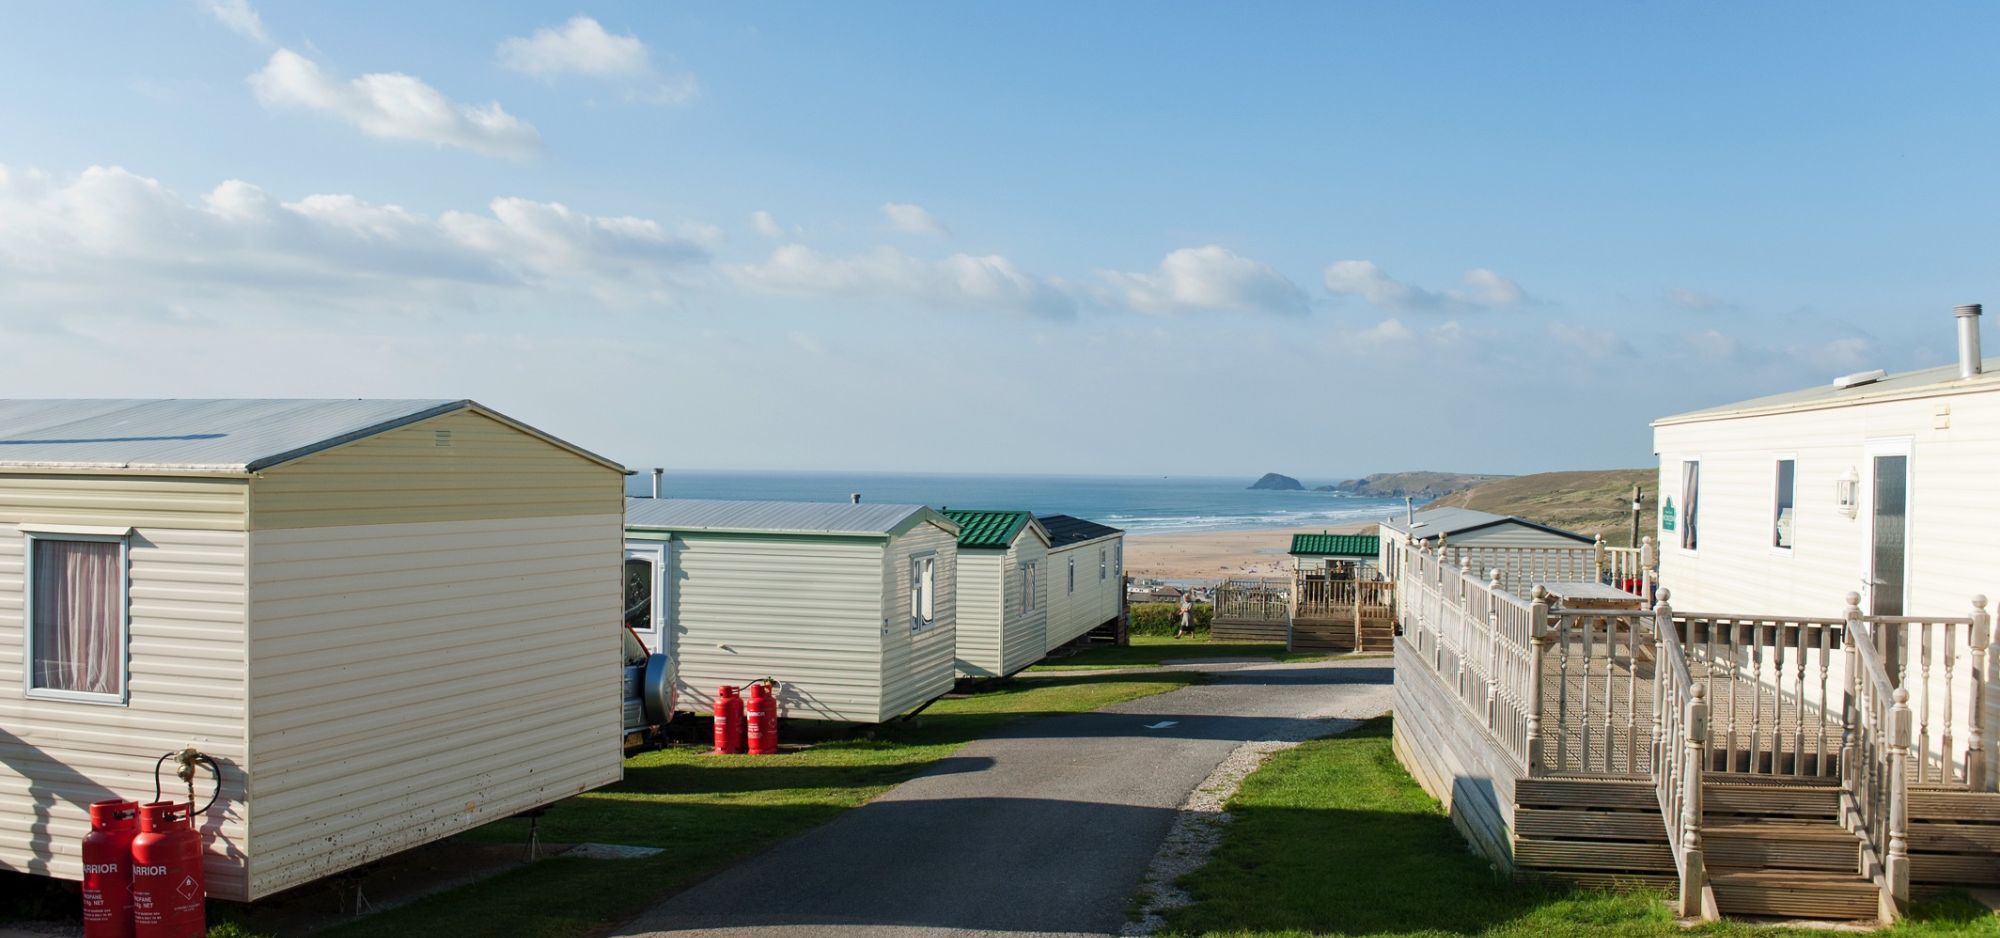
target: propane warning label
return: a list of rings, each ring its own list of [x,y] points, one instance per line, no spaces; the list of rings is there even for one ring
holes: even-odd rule
[[[186,875],[177,887],[176,891],[185,899],[192,900],[201,887],[191,875]]]

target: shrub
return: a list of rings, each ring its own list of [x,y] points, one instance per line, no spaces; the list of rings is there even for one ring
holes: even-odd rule
[[[1129,631],[1135,635],[1173,635],[1178,623],[1178,604],[1169,602],[1143,602],[1129,605]],[[1193,631],[1204,634],[1209,630],[1213,617],[1213,606],[1209,603],[1196,603],[1193,608]]]

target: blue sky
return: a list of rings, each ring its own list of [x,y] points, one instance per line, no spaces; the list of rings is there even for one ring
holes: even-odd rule
[[[1951,360],[1951,304],[1986,299],[1994,267],[1996,100],[1987,40],[2000,25],[1994,6],[1331,4],[595,4],[560,7],[166,0],[158,4],[15,4],[0,42],[0,294],[1,392],[13,396],[469,396],[633,464],[679,467],[1332,476],[1411,468],[1506,471],[1648,464],[1651,417],[1879,368],[1904,369]]]

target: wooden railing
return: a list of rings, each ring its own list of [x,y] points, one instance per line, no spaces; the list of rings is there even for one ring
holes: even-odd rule
[[[1708,761],[1709,720],[1706,684],[1695,681],[1666,590],[1662,590],[1655,611],[1658,665],[1654,702],[1655,744],[1652,775],[1662,817],[1679,876],[1678,916],[1714,919],[1719,915],[1707,884],[1702,836],[1704,775]]]
[[[1641,703],[1650,705],[1653,694],[1651,623],[1643,612],[1551,609],[1542,644],[1554,654],[1543,694],[1554,702],[1554,733],[1548,734],[1543,746],[1550,750],[1544,763],[1554,771],[1611,776],[1644,776],[1652,771],[1652,719],[1641,720]],[[1536,587],[1536,605],[1546,603],[1546,592]]]
[[[1878,649],[1876,628],[1859,611],[1859,596],[1851,593],[1844,651],[1848,681],[1843,710],[1842,801],[1847,826],[1862,839],[1865,870],[1882,890],[1891,915],[1908,901],[1910,879],[1907,814],[1912,720],[1908,689],[1897,686]]]
[[[1987,679],[1985,663],[1990,636],[1990,617],[1985,596],[1975,596],[1969,617],[1868,617],[1884,667],[1896,687],[1910,689],[1913,720],[1912,781],[1919,785],[1988,790],[1986,774],[1984,710]]]
[[[1839,658],[1847,622],[1842,619],[1787,618],[1675,613],[1675,620],[1696,680],[1705,686],[1710,717],[1708,772],[1716,776],[1787,776],[1795,778],[1839,778],[1841,668]]]
[[[1394,588],[1400,637],[1418,659],[1452,689],[1465,708],[1459,717],[1482,724],[1524,774],[1539,774],[1540,659],[1533,650],[1538,621],[1547,619],[1546,603],[1538,611],[1497,587],[1446,562],[1435,551],[1403,545]]]
[[[1223,579],[1214,592],[1214,617],[1226,621],[1285,622],[1289,615],[1291,580],[1257,579]]]
[[[1561,547],[1505,547],[1444,544],[1442,551],[1447,560],[1462,569],[1497,572],[1502,588],[1521,596],[1527,596],[1535,585],[1558,581],[1586,581],[1610,585],[1650,600],[1651,588],[1657,581],[1657,552],[1650,537],[1645,537],[1640,547],[1618,548],[1605,545],[1600,537],[1593,546]]]

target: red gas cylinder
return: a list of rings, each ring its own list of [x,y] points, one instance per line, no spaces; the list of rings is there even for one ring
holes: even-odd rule
[[[744,703],[735,686],[722,686],[718,691],[714,706],[714,752],[718,754],[741,753],[745,751]]]
[[[747,746],[749,754],[774,754],[777,750],[777,706],[768,686],[763,681],[751,684],[745,708],[744,722],[747,730]]]
[[[206,932],[201,837],[194,827],[190,802],[151,802],[139,807],[139,831],[131,845],[133,879],[131,890],[135,938],[201,938]]]
[[[91,830],[83,839],[81,852],[83,867],[82,896],[85,938],[131,938],[133,931],[131,891],[131,868],[132,842],[137,834],[138,803],[114,799],[95,802],[89,806]]]

